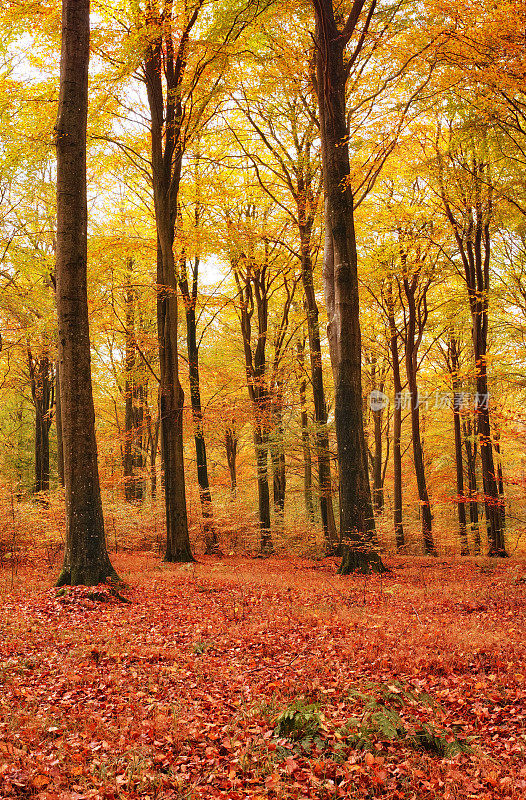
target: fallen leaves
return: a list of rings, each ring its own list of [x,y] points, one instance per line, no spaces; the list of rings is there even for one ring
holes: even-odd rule
[[[383,580],[352,577],[338,578],[332,561],[315,567],[305,561],[238,562],[214,572],[209,561],[190,570],[132,571],[134,559],[123,555],[117,568],[130,582],[130,604],[122,604],[97,587],[108,600],[93,598],[93,589],[77,588],[58,596],[43,573],[42,589],[28,594],[22,588],[4,596],[0,645],[0,797],[38,797],[44,800],[195,797],[204,798],[260,798],[381,797],[396,800],[470,797],[474,800],[523,797],[526,786],[526,692],[524,684],[525,626],[523,611],[526,586],[517,582],[512,561],[487,575],[467,562],[428,566],[424,579],[410,558]],[[338,733],[353,715],[364,725],[364,701],[360,694],[391,707],[426,731],[433,722],[444,747],[457,737],[476,740],[475,752],[446,758],[410,747],[406,741],[386,738],[372,725],[367,751],[350,747],[348,738]],[[275,735],[275,720],[287,708],[316,709],[316,729],[305,728],[306,741]]]

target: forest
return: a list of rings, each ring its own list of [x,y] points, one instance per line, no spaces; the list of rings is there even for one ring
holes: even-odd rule
[[[526,541],[526,15],[525,0],[285,0],[4,0],[0,12],[0,488],[0,796],[65,800],[108,798],[388,798],[392,800],[523,797],[526,789],[525,621]]]

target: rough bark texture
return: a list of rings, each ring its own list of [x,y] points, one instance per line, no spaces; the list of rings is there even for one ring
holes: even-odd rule
[[[165,558],[166,562],[182,562],[193,561],[189,538],[186,502],[183,454],[183,413],[184,395],[179,379],[177,330],[178,320],[176,267],[173,249],[178,210],[177,205],[183,154],[183,113],[181,89],[186,66],[189,35],[199,13],[199,5],[183,23],[182,32],[178,32],[177,50],[173,32],[172,3],[165,3],[162,18],[153,7],[149,6],[149,40],[144,67],[150,116],[151,152],[154,202],[158,245],[157,250],[157,318],[160,365],[160,428],[163,465],[167,536]]]
[[[63,568],[56,585],[73,584],[95,585],[108,578],[117,578],[107,553],[98,473],[94,410],[91,379],[89,325],[87,295],[87,200],[86,177],[86,136],[88,96],[89,33],[89,0],[62,0],[62,39],[59,106],[56,127],[57,169],[57,217],[56,286],[58,321],[62,431],[63,435],[66,514],[66,542]]]
[[[336,386],[335,416],[340,486],[340,536],[344,549],[340,572],[383,570],[383,564],[374,544],[374,519],[369,482],[363,420],[361,366],[361,336],[359,314],[359,294],[352,191],[349,185],[349,148],[345,98],[345,89],[348,71],[344,61],[345,48],[357,24],[364,0],[355,0],[349,17],[342,30],[337,26],[332,0],[313,0],[316,22],[316,74],[326,207],[326,247],[324,276],[329,323],[329,339]]]

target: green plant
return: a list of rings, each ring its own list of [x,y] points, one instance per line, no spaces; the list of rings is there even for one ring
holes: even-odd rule
[[[307,704],[303,698],[298,698],[276,717],[274,732],[276,736],[285,737],[295,741],[313,738],[321,733],[322,717],[320,711],[320,705],[316,703]]]

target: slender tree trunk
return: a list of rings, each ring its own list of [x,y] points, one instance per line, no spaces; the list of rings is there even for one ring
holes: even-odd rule
[[[51,424],[54,401],[54,376],[47,349],[44,349],[35,359],[28,346],[28,359],[32,396],[35,409],[35,478],[34,489],[35,493],[48,492],[50,485],[49,450],[49,432]]]
[[[401,401],[402,389],[400,370],[400,358],[398,344],[399,335],[396,326],[392,287],[390,282],[387,288],[387,304],[390,341],[389,339],[393,377],[393,386],[395,397],[393,416],[393,490],[394,505],[393,510],[395,539],[397,551],[402,551],[405,545],[402,505],[403,500],[402,491],[402,462],[401,441],[402,419],[402,405]]]
[[[449,200],[445,180],[443,156],[438,154],[440,192],[444,208],[454,236],[462,262],[472,320],[473,351],[476,371],[476,398],[475,402],[476,424],[479,442],[488,533],[489,555],[506,557],[504,530],[503,502],[500,496],[494,460],[489,404],[487,365],[487,339],[489,319],[490,275],[491,246],[490,227],[493,211],[493,183],[490,173],[490,158],[483,140],[480,155],[474,148],[467,159],[462,152],[456,156],[470,184],[460,222]]]
[[[87,225],[86,136],[88,99],[89,27],[89,0],[62,0],[62,40],[59,105],[56,125],[57,179],[56,295],[57,299],[62,430],[63,434],[66,513],[66,542],[63,567],[56,585],[73,584],[95,585],[107,578],[117,578],[107,553],[99,482],[90,360],[89,324],[87,294]]]
[[[330,318],[332,349],[331,357],[335,370],[335,416],[340,488],[340,536],[343,546],[343,556],[339,573],[381,571],[385,569],[375,546],[374,519],[369,482],[363,420],[361,368],[361,341],[356,240],[354,227],[353,198],[349,182],[350,167],[345,95],[347,75],[344,59],[345,48],[357,23],[363,3],[355,2],[343,32],[337,27],[332,1],[320,0],[315,3],[317,59],[316,70],[326,207],[326,227],[331,235],[332,281],[327,302]]]
[[[456,471],[457,503],[459,523],[459,533],[462,557],[469,555],[469,546],[467,534],[466,511],[466,501],[464,489],[464,479],[463,456],[462,437],[461,414],[462,396],[459,378],[459,358],[458,343],[455,337],[451,332],[448,344],[452,380],[455,453]]]
[[[321,521],[325,540],[326,554],[333,554],[339,546],[333,507],[329,437],[327,425],[327,409],[324,386],[319,317],[319,312],[314,289],[313,268],[310,250],[310,232],[303,227],[300,232],[302,278],[307,316],[307,327],[308,335],[314,410],[315,432],[315,445],[318,470],[318,485]]]
[[[184,32],[179,41],[178,51],[174,51],[174,35],[171,3],[166,3],[161,17],[153,4],[148,6],[150,35],[144,66],[150,119],[152,178],[157,236],[157,319],[160,367],[160,429],[166,516],[166,543],[165,562],[193,562],[189,537],[186,500],[183,450],[183,416],[184,394],[179,380],[177,279],[173,248],[178,209],[177,205],[184,147],[182,129],[184,115],[181,89],[187,57],[188,35],[198,16],[198,6],[185,21]]]
[[[57,450],[57,469],[59,486],[64,487],[64,456],[63,447],[62,424],[62,417],[60,395],[60,383],[59,360],[55,361],[55,420],[56,428]]]
[[[181,260],[181,273],[179,283],[185,306],[190,391],[196,455],[197,472],[201,510],[203,521],[205,544],[205,553],[211,554],[220,552],[216,527],[214,523],[213,507],[209,483],[207,455],[204,435],[200,385],[199,362],[199,348],[197,338],[197,331],[195,307],[197,299],[199,259],[196,258],[193,270],[192,293],[189,288],[185,260]]]
[[[164,248],[159,243],[157,266],[157,317],[159,337],[160,377],[160,405],[159,409],[165,502],[167,539],[164,560],[168,562],[188,562],[194,560],[191,552],[187,517],[183,452],[183,415],[184,395],[178,376],[177,325],[177,312],[176,283],[172,249],[173,241],[168,233]],[[169,262],[168,268],[164,266],[165,252]]]
[[[270,438],[270,451],[272,467],[273,483],[273,502],[276,526],[283,534],[284,528],[285,500],[286,492],[286,469],[284,443],[283,414],[282,407],[283,403],[282,388],[279,381],[276,390],[276,395],[272,403],[271,417],[272,419],[272,434]]]
[[[304,343],[304,337],[298,337],[297,342],[297,357],[299,377],[298,385],[300,401],[300,419],[304,473],[304,492],[305,506],[308,518],[311,523],[314,521],[314,507],[312,487],[312,462],[310,440],[306,393],[307,383],[305,372]]]
[[[463,431],[464,447],[466,455],[466,462],[468,482],[470,522],[470,528],[473,539],[473,551],[475,555],[480,555],[482,547],[479,522],[478,491],[476,468],[476,454],[477,456],[476,444],[473,440],[473,426],[470,419],[463,423]]]
[[[237,433],[235,425],[235,420],[232,420],[230,425],[225,429],[225,445],[227,461],[230,475],[230,490],[233,498],[237,493],[237,461],[238,439]]]
[[[125,493],[125,499],[129,502],[135,501],[136,497],[134,466],[135,428],[134,412],[135,378],[134,374],[136,363],[135,340],[135,293],[131,285],[131,276],[133,261],[129,259],[127,267],[128,275],[124,298],[125,304],[125,404],[123,458],[123,469]]]
[[[375,407],[370,409],[373,419],[374,441],[374,450],[372,458],[372,466],[373,488],[372,496],[374,509],[378,513],[382,513],[384,508],[383,467],[383,437],[382,433],[383,413],[383,407]],[[379,381],[377,381],[377,363],[375,358],[371,366],[372,388],[382,393],[384,388],[384,382],[385,368],[382,369]]]
[[[260,529],[260,548],[262,553],[266,554],[273,550],[273,546],[271,532],[270,499],[268,472],[268,434],[265,429],[264,424],[256,423],[254,433],[254,442],[256,455],[257,469],[258,501]]]

